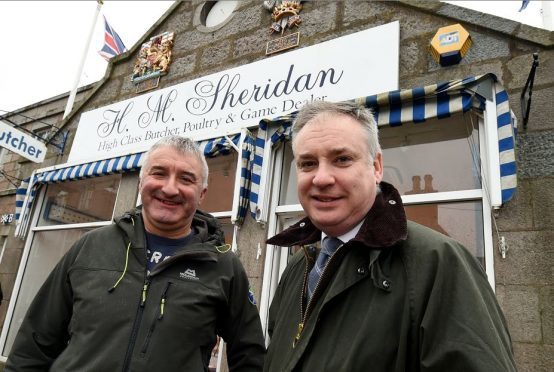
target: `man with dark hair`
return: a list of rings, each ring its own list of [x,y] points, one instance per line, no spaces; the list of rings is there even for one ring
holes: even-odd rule
[[[392,372],[417,371],[468,371],[497,372],[515,371],[510,339],[505,320],[483,270],[477,260],[459,243],[439,233],[407,220],[399,193],[393,186],[383,181],[383,163],[376,123],[370,111],[351,103],[314,102],[302,108],[293,125],[292,147],[296,166],[298,197],[307,217],[269,240],[270,245],[303,247],[291,260],[283,273],[270,309],[268,331],[271,338],[264,370],[271,372],[298,371],[369,371]]]
[[[225,243],[222,229],[215,217],[197,210],[207,191],[208,168],[203,154],[191,139],[175,136],[161,139],[147,153],[140,174],[140,192],[142,206],[119,217],[114,224],[91,231],[78,240],[53,270],[31,305],[22,324],[7,361],[6,371],[206,371],[218,334],[227,342],[227,358],[230,371],[258,371],[262,369],[265,348],[258,311],[251,298],[247,276],[240,262]]]

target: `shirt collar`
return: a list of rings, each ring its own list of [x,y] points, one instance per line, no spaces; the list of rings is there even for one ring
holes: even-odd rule
[[[342,235],[337,237],[340,240],[344,243],[348,242],[349,241],[355,237],[359,231],[364,221],[365,220],[361,220],[356,226],[346,233]],[[324,238],[328,236],[329,235],[325,234],[322,230],[321,238],[321,242],[322,242]]]

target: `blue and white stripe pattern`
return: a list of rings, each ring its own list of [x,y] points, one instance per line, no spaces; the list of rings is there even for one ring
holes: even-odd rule
[[[44,184],[55,183],[97,177],[117,173],[122,173],[139,170],[142,165],[144,152],[76,165],[69,165],[63,164],[38,173],[22,182],[16,192],[16,216],[17,226],[15,235],[21,237],[25,236],[31,208],[39,187]],[[208,158],[229,154],[233,149],[226,136],[209,140],[202,141],[197,144]],[[249,177],[241,181],[241,196],[245,195],[244,200],[240,200],[239,204],[243,206],[241,216],[239,211],[238,221],[243,222],[249,201],[248,194],[244,189],[248,189],[250,181],[250,171],[242,169],[241,173]],[[240,140],[240,133],[228,137],[236,147]],[[248,141],[249,145],[243,145],[243,149],[246,147],[251,149],[250,153],[253,153],[253,146],[254,140],[251,135]],[[250,164],[250,158],[246,165]]]
[[[261,211],[260,190],[261,176],[267,173],[268,162],[264,162],[264,155],[268,134],[269,136],[269,126],[272,125],[277,127],[276,131],[269,137],[270,146],[275,146],[280,143],[291,140],[291,131],[292,123],[297,113],[287,115],[281,116],[271,120],[267,119],[262,119],[259,124],[257,135],[255,141],[255,153],[252,171],[252,178],[250,190],[250,208],[251,216],[258,221],[262,221]]]
[[[236,225],[241,226],[245,218],[246,217],[250,202],[250,190],[252,173],[252,169],[254,161],[255,151],[255,139],[251,132],[245,129],[245,136],[243,140],[241,151],[241,173],[239,197],[239,203],[237,215],[232,217],[232,222]]]
[[[507,93],[498,81],[494,74],[486,74],[412,89],[400,90],[364,97],[352,100],[373,110],[378,126],[398,126],[409,122],[420,123],[432,118],[446,118],[455,113],[466,112],[472,109],[483,112],[485,108],[486,98],[477,92],[476,86],[487,81],[491,82],[495,92],[497,115],[497,126],[499,142],[502,203],[511,199],[517,186],[514,141],[514,128],[511,118]],[[263,156],[266,144],[272,146],[289,139],[292,121],[297,113],[293,113],[286,116],[260,122],[256,143],[256,157],[252,175],[251,198],[251,214],[259,222],[265,222],[263,217],[264,201],[259,199],[261,179],[268,162],[264,161]],[[274,135],[267,139],[270,127],[278,127]]]
[[[446,118],[455,113],[466,112],[472,108],[483,112],[485,105],[485,98],[470,89],[473,86],[493,74],[476,77],[469,77],[464,79],[430,85],[428,86],[410,89],[393,91],[356,99],[356,102],[373,110],[378,126],[398,126],[408,122],[420,123],[432,118]]]
[[[240,133],[227,137],[221,137],[204,141],[198,142],[198,146],[203,152],[206,158],[212,158],[216,157],[220,155],[228,155],[233,151],[232,146],[229,142],[228,139],[232,141],[235,146],[238,146],[240,139]]]
[[[496,91],[497,123],[498,138],[499,146],[500,174],[502,198],[503,203],[511,199],[515,192],[517,184],[517,174],[515,154],[515,141],[516,129],[512,121],[512,117],[509,106],[508,95],[499,83],[495,83]]]

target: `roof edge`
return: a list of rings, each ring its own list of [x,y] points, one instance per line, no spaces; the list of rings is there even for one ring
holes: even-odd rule
[[[398,0],[398,2],[404,5],[427,13],[449,18],[463,23],[494,31],[511,37],[516,39],[533,43],[549,49],[554,47],[554,31],[551,31],[523,24],[515,21],[452,4],[435,1],[431,2],[427,1],[418,1]]]

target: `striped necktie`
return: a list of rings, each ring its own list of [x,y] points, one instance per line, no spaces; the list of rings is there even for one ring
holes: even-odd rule
[[[329,236],[324,238],[320,252],[317,258],[314,266],[310,272],[308,276],[308,283],[307,287],[308,291],[308,302],[311,297],[324,270],[329,258],[331,257],[342,243],[342,241],[336,238],[330,237]]]

